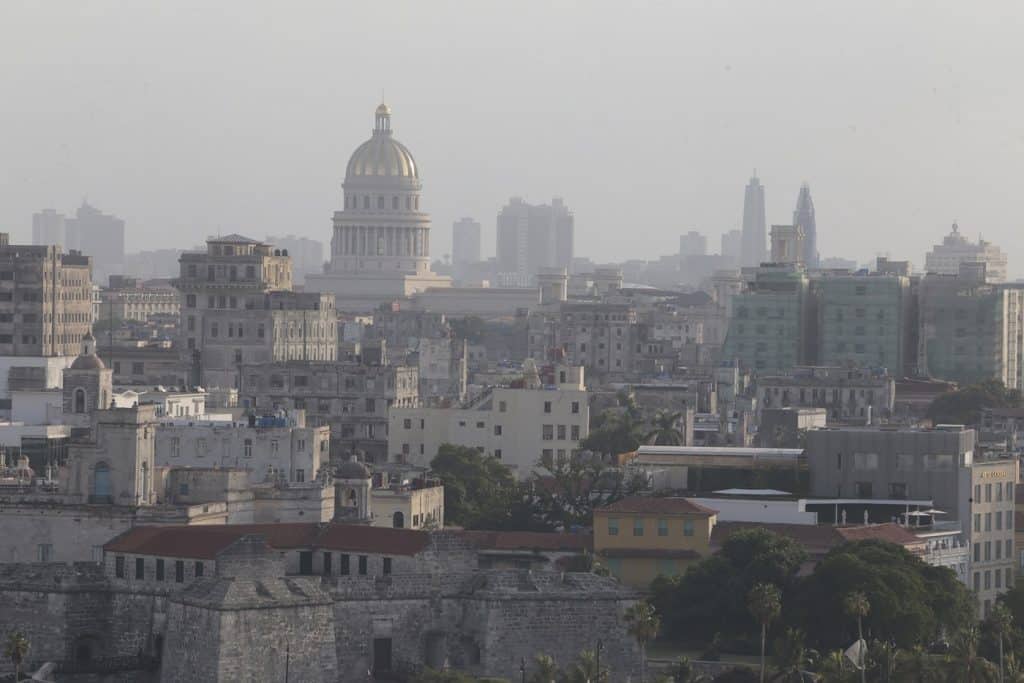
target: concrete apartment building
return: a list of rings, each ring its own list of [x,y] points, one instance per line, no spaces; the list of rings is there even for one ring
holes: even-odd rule
[[[916,336],[913,323],[914,305],[909,278],[901,275],[875,274],[827,273],[811,283],[818,309],[817,332],[817,361],[818,365],[867,368],[888,368],[900,377],[913,370],[912,358],[915,353]]]
[[[452,230],[452,263],[455,279],[460,281],[470,279],[471,274],[477,269],[469,267],[481,263],[481,224],[472,218],[464,217],[453,223]]]
[[[958,275],[962,263],[985,263],[985,278],[987,282],[996,283],[1005,282],[1007,274],[1007,257],[998,247],[980,238],[977,243],[971,242],[960,233],[958,223],[953,223],[951,232],[943,238],[943,243],[934,246],[925,256],[925,273],[952,275]]]
[[[565,459],[579,449],[579,441],[589,435],[589,407],[582,367],[555,366],[549,381],[543,382],[535,366],[527,360],[522,386],[492,387],[465,404],[453,407],[392,407],[389,417],[387,459],[427,467],[442,444],[447,443],[479,449],[481,453],[500,459],[519,478],[529,476],[541,458]]]
[[[76,253],[62,253],[60,246],[10,245],[8,233],[0,233],[0,356],[77,356],[82,338],[92,329],[92,290],[91,277],[92,263],[89,257]]]
[[[347,453],[362,451],[369,462],[386,461],[389,410],[415,407],[418,403],[418,374],[415,367],[371,364],[369,357],[358,362],[340,361],[285,361],[241,366],[242,382],[239,393],[241,405],[258,413],[268,413],[280,410],[305,410],[308,424],[331,426],[331,452],[336,459]]]
[[[788,408],[820,408],[825,410],[829,422],[873,423],[893,417],[895,398],[895,380],[882,370],[871,370],[854,367],[795,366],[786,374],[757,376],[755,384],[756,405],[759,415],[765,409]]]
[[[796,365],[803,364],[811,353],[806,327],[811,316],[808,297],[809,279],[801,266],[767,264],[749,272],[746,290],[733,295],[731,303],[732,311],[723,350],[723,358],[739,360],[741,367],[760,373],[785,371]]]
[[[85,255],[92,257],[94,279],[98,282],[105,282],[109,276],[123,273],[125,261],[125,221],[113,215],[107,214],[84,202],[74,216],[65,219],[65,241],[61,243],[68,251],[78,251]]]
[[[292,292],[292,264],[287,253],[270,245],[237,235],[208,239],[206,253],[184,253],[180,260],[181,271],[175,285],[183,297],[179,333],[185,361],[191,365],[190,382],[208,387],[239,388],[238,368],[245,364],[295,360],[332,361],[337,355],[337,320],[333,296],[329,294]]]
[[[918,373],[968,385],[992,378],[1001,381],[1010,389],[1024,388],[1024,344],[1021,337],[1024,326],[1024,284],[991,284],[986,274],[986,264],[963,262],[957,275],[926,275],[921,281],[918,307],[920,320],[918,355]]]
[[[110,278],[110,287],[101,290],[101,302],[98,320],[130,320],[145,322],[154,316],[163,316],[176,318],[180,317],[180,293],[165,280],[146,283],[135,278],[117,277]]]
[[[519,197],[514,197],[500,211],[497,218],[496,265],[499,287],[530,287],[536,283],[536,276],[542,267],[570,268],[574,251],[574,217],[561,198],[555,197],[550,204],[530,205]]]
[[[158,466],[177,468],[226,468],[243,470],[248,473],[250,485],[279,479],[292,483],[302,483],[315,479],[329,459],[330,430],[328,426],[307,427],[303,411],[295,411],[283,417],[254,415],[238,422],[178,417],[162,419],[156,431],[155,460]]]
[[[942,511],[941,522],[958,522],[971,550],[971,559],[968,568],[969,586],[977,593],[983,616],[987,614],[996,597],[1012,585],[1015,568],[1013,545],[1014,484],[1019,476],[1016,459],[983,459],[976,457],[976,431],[953,425],[929,430],[910,429],[832,428],[808,432],[806,451],[811,473],[811,496],[841,500],[845,504],[882,505],[898,511],[902,501],[931,500],[934,507]]]

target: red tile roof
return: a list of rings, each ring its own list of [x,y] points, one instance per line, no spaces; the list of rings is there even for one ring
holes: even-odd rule
[[[396,555],[416,555],[429,545],[429,533],[421,531],[339,524],[295,523],[267,524],[176,526],[141,526],[129,530],[104,545],[106,551],[132,554],[203,559],[213,559],[230,544],[246,535],[259,535],[264,537],[270,547],[279,550],[315,548],[330,550]]]
[[[924,545],[925,541],[900,525],[892,523],[884,523],[865,526],[858,526],[836,527],[836,531],[845,541],[881,540],[904,546]]]
[[[643,514],[680,514],[697,515],[706,517],[716,515],[717,511],[694,502],[686,498],[675,497],[632,496],[622,499],[597,510],[601,512]]]

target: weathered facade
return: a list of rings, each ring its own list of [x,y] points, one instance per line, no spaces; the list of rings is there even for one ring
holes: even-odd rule
[[[553,566],[531,570],[479,569],[484,536],[454,532],[429,532],[344,525],[287,524],[193,528],[137,527],[106,545],[102,564],[50,565],[9,565],[0,567],[0,630],[22,630],[32,643],[29,668],[51,660],[62,671],[102,671],[119,676],[118,680],[170,683],[192,681],[283,680],[286,665],[292,681],[360,681],[408,675],[426,666],[458,668],[474,675],[515,679],[521,662],[547,652],[563,667],[600,638],[614,681],[639,673],[639,649],[621,619],[637,596],[614,580],[587,573],[563,573]]]

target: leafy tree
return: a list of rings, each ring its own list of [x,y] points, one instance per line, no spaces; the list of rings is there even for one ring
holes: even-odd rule
[[[678,446],[684,443],[684,436],[678,425],[684,413],[678,412],[658,411],[652,421],[652,429],[643,435],[643,442],[654,445]]]
[[[727,670],[714,677],[713,683],[756,683],[758,679],[757,673],[748,667],[739,666]]]
[[[625,613],[625,622],[630,633],[639,642],[641,649],[641,682],[646,681],[646,650],[647,644],[658,636],[661,626],[660,618],[651,604],[645,601],[634,603]]]
[[[510,470],[495,458],[483,455],[475,449],[443,443],[431,463],[431,469],[444,483],[445,508],[446,522],[470,528],[488,528],[498,519],[506,517],[511,505],[512,497],[515,493],[515,484]]]
[[[21,668],[28,654],[30,648],[30,644],[28,640],[22,632],[14,632],[9,634],[5,646],[5,655],[11,662],[15,670],[15,681],[21,681]]]
[[[588,436],[580,442],[580,447],[585,450],[612,456],[637,450],[643,437],[641,412],[629,398],[624,406],[617,410],[605,411],[599,418],[592,420],[591,430]]]
[[[897,655],[899,662],[894,679],[900,683],[938,683],[942,674],[933,657],[919,644],[908,651],[900,651]]]
[[[666,633],[674,637],[696,639],[705,638],[706,634],[719,632],[728,635],[753,635],[760,627],[748,607],[748,598],[755,585],[763,583],[774,585],[783,593],[795,585],[796,574],[806,558],[804,549],[791,539],[763,529],[746,529],[731,534],[724,542],[720,551],[713,556],[691,565],[683,575],[669,578],[660,577],[652,583],[652,602],[665,622]]]
[[[667,677],[676,683],[707,683],[712,679],[708,676],[697,673],[688,657],[682,656],[668,666],[666,670]]]
[[[927,409],[926,416],[935,423],[978,424],[983,408],[1013,408],[1021,406],[1021,393],[1016,390],[1007,390],[1003,383],[997,380],[990,380],[959,389],[936,397]]]
[[[1011,632],[1013,628],[1013,619],[1009,609],[1004,603],[997,602],[991,611],[988,620],[991,630],[998,640],[999,672],[999,678],[1002,682],[1004,671],[1004,641]]]
[[[628,476],[621,468],[609,466],[600,457],[581,454],[561,460],[550,457],[542,458],[538,464],[541,471],[533,478],[531,505],[543,524],[550,528],[567,529],[576,526],[591,526],[594,509],[610,504],[641,489],[642,481],[638,478]]]
[[[854,591],[846,596],[843,601],[845,613],[850,616],[856,619],[857,623],[858,641],[857,641],[859,653],[857,665],[860,671],[862,683],[865,679],[866,674],[865,643],[863,636],[863,620],[870,612],[870,603],[866,595],[859,591]]]
[[[748,605],[751,613],[760,625],[761,629],[760,676],[760,681],[764,683],[766,668],[766,643],[768,626],[781,614],[781,595],[778,587],[770,583],[758,583],[751,591],[748,598]]]
[[[972,596],[949,569],[929,566],[900,546],[875,540],[846,544],[832,549],[796,591],[790,621],[803,627],[816,646],[828,648],[847,647],[857,633],[851,633],[851,622],[836,618],[846,612],[845,598],[851,593],[862,593],[870,606],[870,614],[861,616],[861,624],[876,638],[893,641],[900,647],[929,644],[943,631],[956,632],[973,620]]]

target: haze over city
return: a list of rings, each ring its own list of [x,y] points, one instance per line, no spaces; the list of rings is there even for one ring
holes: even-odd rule
[[[84,199],[125,219],[128,250],[190,246],[217,232],[259,235],[292,233],[328,242],[348,155],[373,127],[371,112],[383,95],[392,108],[395,134],[415,151],[435,229],[433,259],[450,252],[450,222],[469,215],[483,224],[483,252],[493,255],[495,214],[514,194],[537,204],[561,196],[576,214],[577,254],[600,262],[675,252],[679,234],[696,229],[712,238],[741,225],[743,187],[755,166],[766,189],[768,223],[789,222],[801,181],[809,181],[815,197],[820,253],[865,262],[881,252],[922,265],[926,248],[942,239],[955,219],[971,240],[981,235],[1007,251],[1011,278],[1022,274],[1016,236],[1024,211],[1017,185],[1024,172],[1024,97],[1012,85],[1024,54],[1018,35],[1024,9],[1014,2],[968,3],[869,2],[843,6],[810,2],[640,3],[348,3],[323,5],[253,2],[155,4],[131,2],[41,3],[17,1],[0,6],[0,79],[5,85],[0,117],[0,225],[27,242],[33,213],[46,206],[69,213]]]

